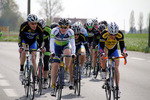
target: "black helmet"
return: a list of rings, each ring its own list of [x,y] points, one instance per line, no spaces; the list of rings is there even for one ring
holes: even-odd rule
[[[104,24],[107,28],[108,24],[107,21],[104,20],[103,22],[102,20],[100,24]]]
[[[58,23],[52,23],[50,26],[51,30],[52,29],[58,26]]]
[[[65,26],[69,26],[70,22],[71,21],[65,18],[61,18],[58,22],[59,25]]]
[[[106,26],[104,24],[100,24],[99,26],[98,24],[98,30],[102,32],[105,28],[106,30]]]

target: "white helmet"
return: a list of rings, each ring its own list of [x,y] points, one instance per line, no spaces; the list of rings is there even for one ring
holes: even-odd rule
[[[114,22],[111,22],[108,26],[108,31],[109,33],[114,35],[118,33],[119,29],[118,25]]]
[[[37,16],[33,14],[29,14],[27,18],[27,21],[32,22],[38,22],[38,17]]]
[[[37,20],[39,21],[39,22],[42,26],[42,28],[45,28],[46,24],[46,21],[42,19]]]

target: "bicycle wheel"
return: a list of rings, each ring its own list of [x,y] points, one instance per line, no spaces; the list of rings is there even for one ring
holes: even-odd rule
[[[99,62],[97,62],[95,68],[95,73],[96,71],[95,75],[95,79],[96,79],[100,68],[99,67],[100,63],[99,65]]]
[[[64,70],[61,66],[60,68],[58,78],[57,87],[57,91],[56,89],[57,93],[57,100],[61,100],[62,91],[63,87],[63,76]]]
[[[48,75],[48,88],[51,88],[51,64],[49,64],[49,68]]]
[[[29,74],[29,70],[27,69],[27,65],[25,65],[24,74],[23,73],[24,76],[22,84],[24,85],[25,93],[26,97],[28,97],[29,91],[29,79],[28,81]]]
[[[81,67],[79,66],[78,65],[77,72],[77,82],[76,87],[77,91],[77,95],[80,96],[81,86],[81,69],[80,71]]]
[[[42,90],[43,82],[43,64],[39,64],[38,69],[38,91],[40,95],[42,94]]]
[[[34,98],[35,92],[35,79],[34,70],[33,66],[30,66],[29,75],[29,96],[31,100],[35,99]]]
[[[105,83],[105,86],[103,88],[105,89],[106,97],[107,100],[111,100],[111,94],[110,81],[108,78]]]
[[[115,68],[113,68],[114,81],[113,94],[113,95],[115,99],[116,100],[118,100],[118,85],[117,80],[118,82],[117,78],[117,74]]]

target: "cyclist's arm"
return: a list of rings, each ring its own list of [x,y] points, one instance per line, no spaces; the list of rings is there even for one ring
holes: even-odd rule
[[[81,40],[83,43],[85,47],[87,53],[91,53],[90,52],[88,48],[88,43],[86,38],[84,34],[83,36],[81,33],[80,37],[81,35]]]
[[[36,26],[39,28],[39,47],[43,46],[42,45],[43,39],[43,30],[41,26],[40,25]]]
[[[21,47],[22,47],[23,34],[23,30],[22,29],[23,25],[21,24],[19,33],[18,40],[18,46]]]
[[[55,53],[54,45],[55,39],[54,37],[55,35],[51,33],[50,40],[50,49],[51,53]]]
[[[104,38],[105,33],[106,35],[106,31],[103,31],[100,36],[99,45],[99,51],[100,53],[104,53],[104,49],[105,45],[106,37]]]
[[[71,46],[72,55],[75,55],[76,46],[75,45],[75,40],[74,35],[69,42],[70,42]]]
[[[119,33],[118,33],[120,37],[120,39],[118,36],[119,40],[119,44],[121,52],[121,53],[125,53],[126,52],[124,40],[124,36],[122,32],[120,30]]]

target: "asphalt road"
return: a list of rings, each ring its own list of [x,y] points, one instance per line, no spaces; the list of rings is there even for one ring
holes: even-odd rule
[[[128,51],[129,56],[128,57],[128,61],[127,65],[124,65],[123,60],[120,60],[120,68],[119,66],[120,72],[120,84],[121,96],[120,100],[150,100],[150,54],[148,54],[137,52]],[[18,47],[16,42],[13,43],[9,42],[0,42],[0,100],[27,100],[29,99],[25,97],[24,89],[19,80],[19,58]],[[100,80],[100,75],[96,80],[91,77],[83,77],[82,79],[81,96],[76,96],[72,90],[69,90],[67,86],[63,89],[62,100],[106,100],[104,90],[100,87],[103,85],[103,81]],[[43,95],[39,96],[37,92],[34,99],[36,100],[56,100],[56,98],[50,96],[50,89],[45,89],[47,90],[43,90]]]

